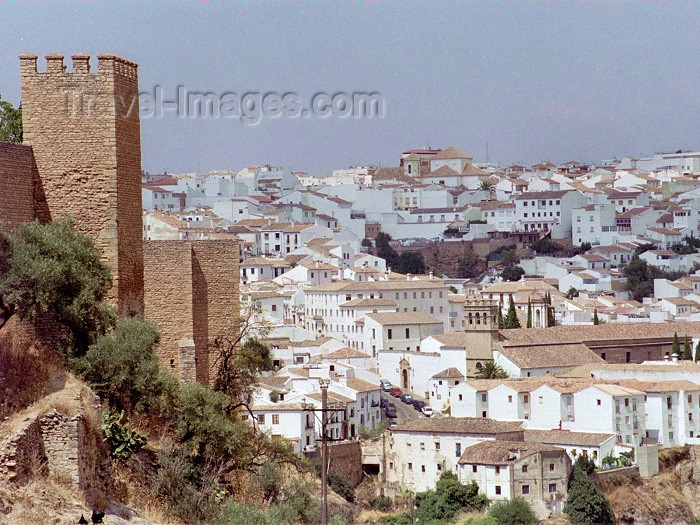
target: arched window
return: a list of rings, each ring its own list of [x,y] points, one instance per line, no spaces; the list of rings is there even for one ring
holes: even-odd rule
[[[476,323],[477,325],[481,324],[480,319],[480,314],[478,313],[475,314]]]
[[[468,316],[468,321],[471,326],[473,324],[473,320],[472,313],[469,313]]]
[[[480,371],[482,369],[482,365],[479,361],[478,363],[477,361],[476,366],[477,371]]]

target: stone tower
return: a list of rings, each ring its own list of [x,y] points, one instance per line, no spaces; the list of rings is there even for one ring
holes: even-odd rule
[[[498,340],[499,331],[497,317],[498,305],[490,300],[482,298],[472,290],[467,293],[464,306],[466,353],[466,369],[468,378],[473,378],[484,363],[493,359],[493,351]]]
[[[35,191],[35,204],[40,219],[46,221],[71,215],[78,229],[92,237],[104,260],[112,268],[113,286],[109,296],[121,315],[143,312],[143,291],[144,287],[142,237],[141,160],[137,64],[110,54],[98,55],[98,71],[90,72],[90,56],[80,54],[72,56],[73,72],[66,72],[63,55],[46,55],[46,72],[37,72],[37,55],[23,54],[20,58],[24,142],[32,146],[40,183],[39,191]]]

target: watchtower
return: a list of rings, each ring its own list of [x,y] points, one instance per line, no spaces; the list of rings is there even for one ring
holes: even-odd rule
[[[92,237],[104,260],[112,268],[113,286],[109,296],[121,315],[143,312],[143,282],[141,160],[137,64],[111,54],[98,55],[98,71],[90,72],[90,57],[82,54],[72,55],[73,72],[67,72],[62,54],[46,55],[46,72],[37,71],[37,55],[24,54],[20,57],[24,143],[32,145],[41,188],[35,192],[35,208],[40,219],[46,221],[71,215],[78,229]]]

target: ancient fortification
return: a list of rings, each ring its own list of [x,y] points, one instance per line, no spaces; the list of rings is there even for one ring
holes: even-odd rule
[[[0,220],[10,227],[34,219],[44,222],[71,215],[77,228],[91,237],[112,271],[114,285],[109,297],[121,315],[143,314],[157,324],[162,335],[158,351],[163,363],[186,380],[212,381],[215,362],[209,347],[213,338],[234,330],[233,320],[239,315],[238,290],[238,246],[236,241],[172,241],[144,244],[142,224],[140,124],[139,120],[137,64],[111,54],[99,54],[96,71],[91,71],[89,55],[72,55],[73,71],[67,72],[63,55],[46,55],[46,71],[39,71],[37,55],[23,54],[20,58],[24,141],[22,145],[0,143]]]

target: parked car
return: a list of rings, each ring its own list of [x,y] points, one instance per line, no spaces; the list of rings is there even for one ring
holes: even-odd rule
[[[426,406],[425,402],[418,400],[414,400],[413,402],[413,406],[415,410],[420,411]]]
[[[413,402],[413,398],[411,395],[407,394],[403,394],[400,398],[403,403],[408,404],[412,404]]]
[[[380,387],[382,391],[389,391],[392,387],[392,386],[391,382],[385,379],[380,379]]]
[[[387,409],[391,408],[396,409],[396,406],[394,402],[388,401],[386,407]]]
[[[396,387],[393,387],[387,392],[394,397],[399,397],[404,394],[403,393],[401,389]]]
[[[388,423],[390,427],[395,426],[398,424],[394,419],[391,419]]]
[[[422,412],[425,416],[430,417],[433,415],[433,408],[429,406],[425,406],[422,408]]]
[[[390,407],[387,407],[386,412],[386,417],[389,418],[394,419],[392,418],[397,418],[397,411],[395,407],[394,408]]]
[[[388,401],[386,398],[382,397],[380,400],[380,404],[381,408],[386,408]]]

